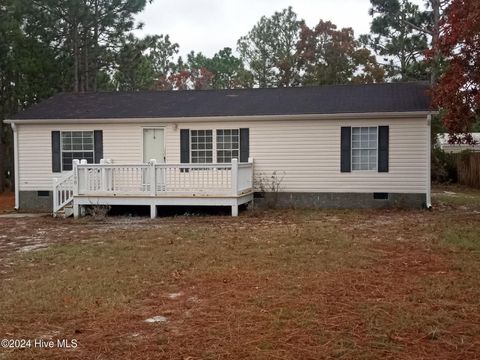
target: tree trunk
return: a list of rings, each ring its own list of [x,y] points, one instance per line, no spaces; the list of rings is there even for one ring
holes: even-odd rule
[[[406,34],[405,34],[408,30],[406,29],[405,20],[403,12],[402,11],[401,17],[401,21],[402,27],[400,39],[401,43],[400,63],[401,69],[401,79],[402,81],[406,81],[408,80],[406,74],[406,50],[405,52],[406,46]]]
[[[92,88],[95,93],[97,91],[97,87],[98,65],[98,58],[99,54],[98,49],[98,0],[94,0],[94,37],[93,42],[94,40],[93,47],[93,79]]]
[[[5,189],[6,182],[5,175],[6,170],[5,166],[7,161],[6,154],[6,146],[4,136],[4,125],[3,120],[4,119],[0,120],[0,193],[4,191]]]
[[[433,22],[432,47],[434,54],[433,61],[431,69],[431,85],[433,86],[436,82],[438,77],[439,69],[440,57],[439,44],[438,44],[440,33],[440,6],[441,8],[440,0],[430,0],[433,12]]]
[[[82,27],[83,35],[82,33],[83,65],[83,69],[82,76],[83,74],[82,92],[89,92],[89,75],[90,77],[89,70],[90,70],[89,47],[90,46],[89,39],[90,23],[91,19],[89,16],[90,12],[88,11],[89,5],[86,0],[83,0],[82,13]]]
[[[89,91],[89,56],[88,45],[88,41],[87,37],[88,31],[89,30],[85,29],[84,42],[84,91]]]
[[[76,19],[73,28],[73,37],[74,59],[74,92],[77,93],[79,92],[79,59],[78,38],[77,30],[78,30]]]
[[[4,105],[5,107],[5,102],[4,95],[5,93],[3,85],[4,81],[3,77],[0,77],[0,192],[3,192],[5,188],[5,172],[6,154],[4,144],[4,125],[3,120],[5,116]]]

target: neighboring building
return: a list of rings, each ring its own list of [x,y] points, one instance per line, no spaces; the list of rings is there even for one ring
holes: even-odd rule
[[[270,178],[274,172],[281,175],[278,197],[279,206],[318,207],[418,207],[430,205],[430,102],[427,83],[389,83],[382,84],[290,88],[156,92],[60,94],[31,107],[8,121],[14,129],[15,147],[17,206],[20,210],[52,210],[56,211],[71,203],[77,214],[81,205],[94,204],[150,205],[153,217],[158,205],[230,205],[235,216],[239,205],[253,200],[254,187],[253,178]],[[74,164],[74,159],[85,159],[88,164]]]
[[[438,144],[443,151],[450,153],[458,153],[467,150],[469,151],[480,152],[480,133],[471,133],[472,137],[476,144],[471,145],[467,144],[451,144],[447,141],[449,141],[449,133],[438,134]]]

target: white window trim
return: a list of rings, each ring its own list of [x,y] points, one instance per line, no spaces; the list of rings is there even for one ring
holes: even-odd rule
[[[192,132],[195,131],[212,131],[212,150],[211,148],[212,154],[212,163],[215,163],[216,158],[215,153],[215,145],[216,141],[214,141],[215,133],[216,130],[212,129],[190,129],[189,134],[189,153],[190,163],[193,164],[204,164],[204,163],[193,163],[193,157],[192,155],[193,151],[199,151],[197,150],[203,151],[207,151],[211,149],[193,149],[192,146],[193,143],[192,138],[193,137]],[[205,164],[209,164],[210,163],[206,163]]]
[[[190,163],[194,163],[192,161],[192,131],[200,131],[204,130],[206,131],[211,130],[212,132],[212,150],[213,152],[212,157],[212,161],[213,165],[218,163],[217,158],[217,130],[238,130],[239,141],[238,139],[239,146],[238,153],[239,151],[238,159],[237,159],[240,163],[240,154],[241,148],[240,150],[241,145],[240,134],[240,128],[208,128],[204,129],[190,129],[189,134],[189,151]],[[227,164],[229,163],[224,163]]]
[[[213,130],[215,131],[215,135],[214,148],[215,152],[214,157],[215,163],[218,163],[217,152],[217,131],[220,130],[237,130],[238,132],[238,157],[237,159],[239,163],[240,161],[240,144],[241,146],[240,137],[240,129],[238,128],[220,128]],[[234,157],[231,158],[234,159]]]
[[[370,173],[374,172],[378,172],[378,159],[379,137],[379,132],[378,130],[379,126],[353,126],[351,127],[350,148],[351,172],[358,172],[356,173],[365,172]],[[363,169],[357,170],[353,169],[353,129],[356,128],[361,128],[363,127],[372,128],[376,128],[377,136],[377,145],[375,150],[376,150],[376,165],[374,169]],[[360,149],[356,149],[354,150],[358,150]],[[368,150],[372,150],[374,149],[370,149]]]
[[[63,153],[66,152],[92,152],[93,158],[95,162],[95,140],[94,131],[92,130],[61,130],[60,133],[60,154],[61,172],[68,172],[72,170],[64,170],[63,167]],[[71,151],[67,150],[63,151],[63,138],[62,134],[65,133],[72,133],[75,132],[90,132],[92,133],[93,143],[93,150],[91,151],[77,151],[73,150]],[[77,159],[80,160],[82,159]]]

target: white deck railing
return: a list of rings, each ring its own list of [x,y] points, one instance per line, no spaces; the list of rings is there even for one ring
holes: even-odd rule
[[[74,172],[73,171],[66,173],[62,178],[53,178],[53,209],[54,215],[65,206],[72,201],[74,193]]]
[[[253,188],[253,160],[249,159],[248,163],[240,163],[234,158],[231,163],[225,164],[158,164],[153,160],[147,164],[110,164],[103,161],[99,164],[87,164],[74,161],[74,184],[73,195],[88,196],[177,196],[236,196],[250,192]]]

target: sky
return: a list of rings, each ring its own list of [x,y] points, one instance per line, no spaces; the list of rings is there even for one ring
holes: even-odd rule
[[[340,27],[352,27],[357,35],[368,33],[371,19],[368,13],[370,6],[370,0],[153,0],[153,3],[147,5],[144,11],[136,17],[137,21],[144,23],[144,28],[135,32],[138,36],[158,34],[169,34],[172,41],[180,44],[180,55],[184,56],[192,50],[211,56],[219,50],[225,47],[236,49],[236,41],[251,29],[263,15],[270,16],[276,11],[280,11],[291,5],[300,19],[304,19],[309,26],[314,26],[321,19],[331,21]],[[413,2],[422,5],[424,0],[413,0]]]

